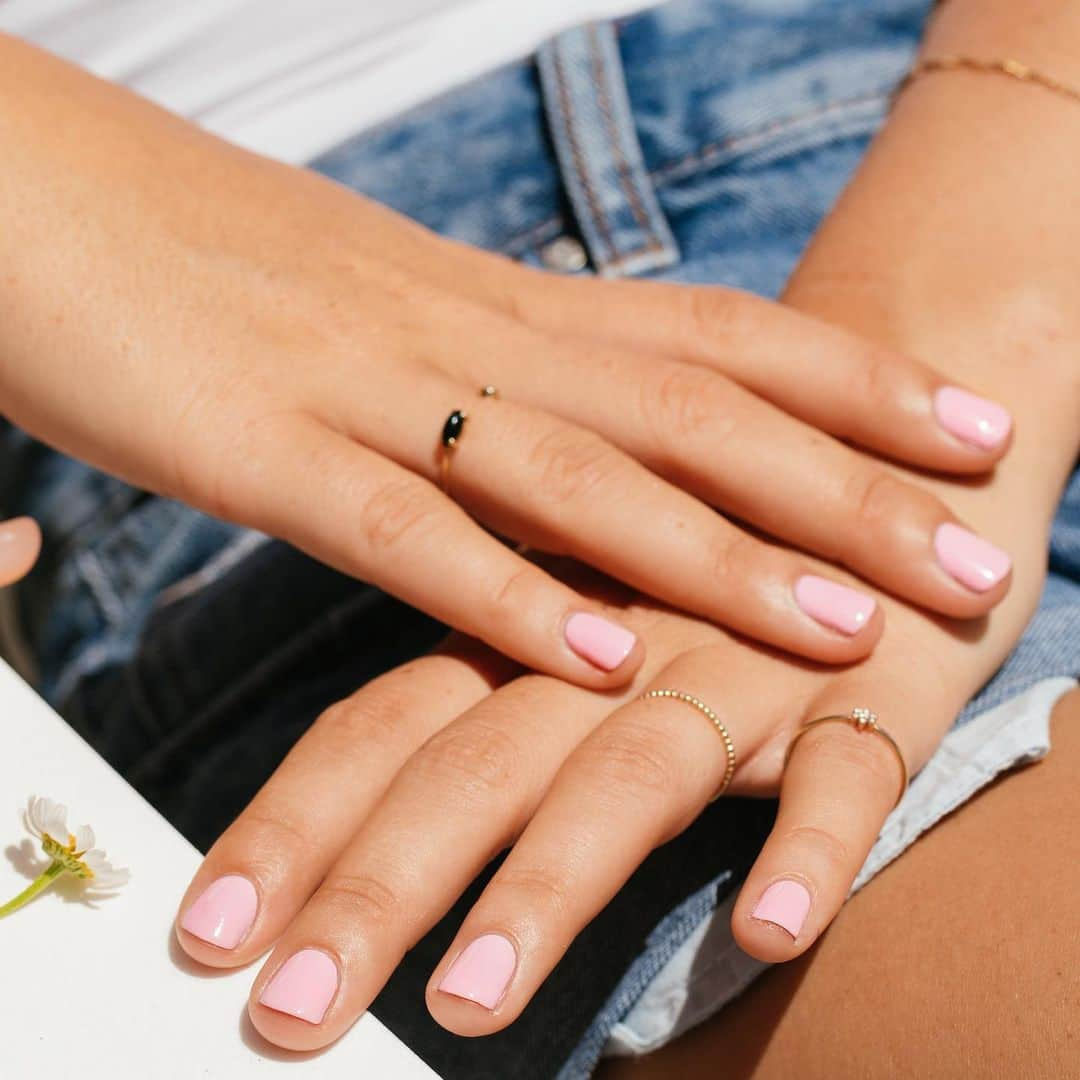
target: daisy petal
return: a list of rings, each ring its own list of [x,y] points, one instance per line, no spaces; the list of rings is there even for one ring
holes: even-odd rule
[[[83,852],[93,847],[95,840],[95,836],[91,827],[85,825],[79,827],[75,833],[75,850],[78,852]]]
[[[107,859],[104,852],[100,850],[87,851],[81,861],[88,866],[94,876],[87,881],[87,888],[99,891],[115,889],[126,883],[130,877],[129,870],[113,867]]]
[[[67,808],[62,804],[56,803],[49,799],[43,799],[38,819],[43,832],[48,834],[61,844],[66,844],[68,839],[67,820]]]
[[[30,796],[25,809],[22,814],[22,819],[25,827],[36,839],[41,839],[42,834],[40,826],[38,822],[38,806],[39,800],[37,796]]]

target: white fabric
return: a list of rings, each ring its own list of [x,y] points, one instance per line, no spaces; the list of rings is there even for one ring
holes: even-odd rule
[[[130,88],[236,143],[278,159],[301,164],[369,126],[450,87],[531,52],[548,36],[591,19],[613,17],[651,6],[657,0],[182,0],[0,0],[0,30],[15,34]]]

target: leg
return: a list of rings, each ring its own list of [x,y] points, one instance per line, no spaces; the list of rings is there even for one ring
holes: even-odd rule
[[[604,1080],[737,1078],[934,1077],[1059,1077],[1080,1075],[1080,783],[1080,690],[1060,701],[1053,720],[1054,749],[1045,762],[1002,779],[929,833],[850,902],[818,947],[799,960],[772,970],[718,1017],[640,1062],[616,1062],[599,1071]]]

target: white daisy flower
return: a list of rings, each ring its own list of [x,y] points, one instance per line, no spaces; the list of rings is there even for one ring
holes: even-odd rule
[[[26,829],[41,842],[42,848],[52,861],[47,869],[21,893],[7,904],[0,906],[0,918],[17,910],[66,872],[83,881],[85,890],[96,892],[112,891],[127,883],[130,875],[127,869],[113,867],[102,850],[94,848],[95,838],[93,830],[88,826],[80,826],[72,833],[67,825],[67,807],[48,798],[31,796],[21,816]]]

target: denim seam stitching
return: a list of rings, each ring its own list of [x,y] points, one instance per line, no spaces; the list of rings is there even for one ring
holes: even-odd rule
[[[635,251],[619,255],[619,260],[624,261],[640,254],[649,253],[663,249],[637,187],[637,183],[625,154],[613,113],[613,106],[607,83],[608,69],[599,47],[597,23],[589,26],[587,37],[592,65],[594,89],[596,93],[597,103],[604,125],[618,177],[633,215],[641,228],[647,233],[648,243]]]
[[[556,43],[553,53],[555,72],[559,88],[559,97],[572,158],[596,227],[609,254],[613,257],[619,257],[612,234],[588,172],[577,131],[577,116],[567,82],[565,65],[560,44]]]
[[[716,165],[715,159],[722,154],[738,154],[745,145],[765,137],[782,134],[807,122],[845,109],[887,100],[889,94],[884,91],[874,91],[835,101],[712,143],[684,156],[662,164],[649,172],[650,178],[660,184],[673,179],[673,174],[693,164],[697,168],[677,177],[680,181]],[[556,230],[564,224],[563,215],[554,215],[513,235],[502,245],[501,250],[507,252],[517,247],[525,247],[541,238],[550,230]]]
[[[878,90],[831,102],[825,105],[774,121],[760,127],[709,144],[683,157],[660,165],[650,175],[659,182],[669,180],[683,168],[693,164],[699,169],[715,167],[717,157],[727,154],[736,155],[746,146],[764,138],[781,135],[810,121],[826,117],[834,113],[888,100],[888,93]],[[685,179],[695,173],[688,173],[678,179]]]

